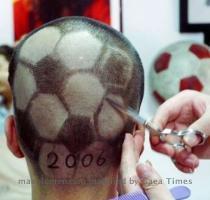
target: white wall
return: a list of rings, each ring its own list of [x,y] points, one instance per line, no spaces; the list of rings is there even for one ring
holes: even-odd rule
[[[157,109],[157,105],[150,93],[149,86],[148,73],[151,65],[155,57],[160,50],[171,43],[181,40],[194,40],[198,42],[203,42],[203,34],[179,34],[179,0],[124,0],[124,22],[125,34],[139,51],[144,66],[146,79],[145,88],[145,94],[141,110],[141,114],[147,118],[151,118]],[[151,160],[156,169],[159,171],[164,178],[174,178],[184,180],[192,179],[193,184],[186,184],[192,190],[192,195],[191,200],[197,200],[199,199],[206,200],[210,199],[210,195],[205,186],[210,186],[210,161],[202,161],[198,170],[192,175],[187,175],[180,172],[175,168],[169,158],[166,157],[151,151],[147,140],[142,160],[142,161]],[[172,184],[169,186],[172,187],[176,185]]]
[[[12,0],[1,0],[0,4],[0,45],[2,44],[6,44],[13,45],[14,36],[13,33],[13,15]]]

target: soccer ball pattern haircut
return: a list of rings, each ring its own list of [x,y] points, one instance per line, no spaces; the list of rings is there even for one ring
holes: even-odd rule
[[[106,99],[110,98],[126,107],[130,106],[138,111],[142,100],[144,84],[143,69],[138,55],[135,50],[125,37],[120,33],[109,27],[91,19],[80,17],[67,17],[49,23],[33,32],[22,41],[15,50],[10,66],[10,81],[13,91],[17,124],[21,143],[30,158],[34,160],[40,160],[39,154],[44,144],[58,145],[62,144],[64,148],[73,153],[81,152],[90,145],[97,141],[111,145],[119,146],[125,133],[132,130],[134,124],[113,107]]]

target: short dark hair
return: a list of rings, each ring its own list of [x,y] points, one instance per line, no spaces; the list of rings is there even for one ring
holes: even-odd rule
[[[13,48],[7,45],[1,45],[0,48],[0,55],[4,55],[7,60],[10,61],[11,58],[13,53]]]
[[[109,162],[106,166],[119,165],[121,146],[126,132],[131,132],[133,128],[134,123],[112,107],[106,100],[107,97],[112,98],[125,106],[129,106],[138,111],[144,94],[144,74],[142,65],[138,54],[130,42],[119,32],[106,25],[91,19],[80,17],[66,17],[51,22],[34,31],[25,38],[16,48],[10,66],[10,71],[9,80],[13,92],[15,113],[17,122],[20,142],[26,154],[33,163],[37,172],[49,176],[55,172],[47,168],[45,162],[49,162],[54,164],[53,157],[56,159],[54,150],[59,152],[65,149],[70,152],[71,158],[80,159],[80,154],[85,151],[97,153],[98,143],[103,153],[106,149],[106,155]],[[90,152],[81,159],[88,158],[91,163],[94,159]],[[92,173],[97,173],[94,167]],[[48,167],[56,167],[53,165],[48,165]],[[49,151],[48,156],[44,155]]]

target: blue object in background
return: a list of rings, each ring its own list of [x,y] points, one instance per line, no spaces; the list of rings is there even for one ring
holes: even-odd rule
[[[170,191],[175,200],[184,200],[188,199],[191,195],[191,193],[190,189],[185,186],[179,186],[172,188]],[[146,196],[145,194],[138,192],[134,193],[132,193],[120,196],[121,197],[117,197],[115,198],[110,200],[149,200]]]
[[[1,106],[0,107],[0,135],[4,134],[5,130],[4,132],[5,121],[8,114],[8,111],[5,107]]]
[[[148,198],[143,193],[137,192],[135,193],[130,193],[125,195],[119,196],[121,197],[117,197],[115,198],[110,200],[148,200]]]

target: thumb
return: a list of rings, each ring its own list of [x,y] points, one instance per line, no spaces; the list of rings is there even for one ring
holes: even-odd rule
[[[150,200],[172,200],[174,199],[161,178],[156,171],[152,168],[151,164],[147,161],[146,164],[138,164],[136,170],[141,183],[141,186],[144,191]]]
[[[139,186],[139,181],[135,170],[137,161],[136,155],[135,142],[133,136],[130,134],[126,134],[122,149],[122,154],[120,168],[120,172],[119,174],[120,180],[123,180],[123,184],[120,182],[118,190],[119,190],[120,195],[133,192],[140,191],[141,191],[140,187]]]
[[[191,129],[199,131],[207,135],[208,136],[210,136],[210,128],[209,124],[210,120],[210,106],[207,106],[206,109],[205,113],[202,115],[200,119],[199,119],[189,126],[189,129]],[[185,139],[185,143],[192,147],[196,146],[201,142],[201,138],[197,136],[188,135],[190,136],[185,136],[184,141]]]

